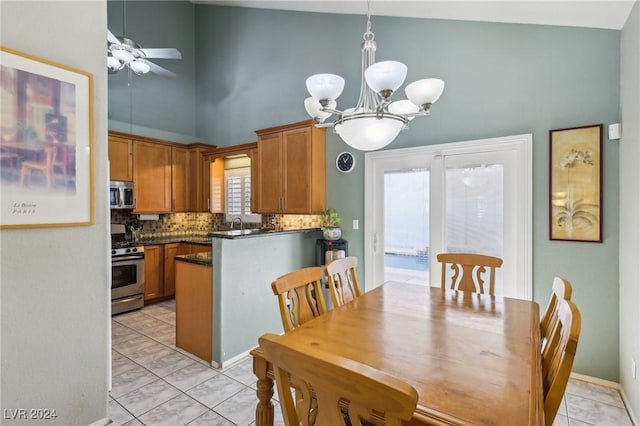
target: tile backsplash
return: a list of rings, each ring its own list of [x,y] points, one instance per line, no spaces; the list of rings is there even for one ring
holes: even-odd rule
[[[111,223],[125,224],[130,222],[137,221],[142,225],[141,238],[152,238],[187,235],[192,236],[206,236],[209,232],[229,228],[230,223],[225,221],[225,214],[199,213],[175,213],[158,215],[158,220],[140,220],[138,215],[120,212],[113,210],[111,214]],[[312,228],[320,228],[321,215],[262,215],[262,223],[245,223],[244,228],[256,228],[261,227],[285,230]]]

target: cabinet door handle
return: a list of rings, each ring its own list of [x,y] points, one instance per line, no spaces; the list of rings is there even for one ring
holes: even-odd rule
[[[208,197],[207,202],[207,210],[211,210],[210,204],[210,200]]]

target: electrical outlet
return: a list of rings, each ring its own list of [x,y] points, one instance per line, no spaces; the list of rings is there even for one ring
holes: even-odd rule
[[[359,220],[355,219],[353,221],[353,230],[358,230],[359,228]]]
[[[636,379],[636,364],[635,359],[632,358],[631,363],[631,370],[632,378],[635,379]]]

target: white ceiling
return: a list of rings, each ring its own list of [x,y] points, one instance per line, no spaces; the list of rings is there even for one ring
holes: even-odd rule
[[[615,29],[621,30],[636,0],[501,0],[497,1],[477,0],[371,0],[371,15],[479,21],[536,24]],[[366,15],[367,5],[366,0],[294,0],[191,0],[196,3],[271,9],[292,10],[312,12],[358,14]]]

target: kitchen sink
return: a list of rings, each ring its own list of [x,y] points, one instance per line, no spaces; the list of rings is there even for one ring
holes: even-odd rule
[[[251,235],[265,232],[260,229],[246,229],[242,230],[236,229],[238,230],[216,231],[212,233],[215,234],[227,236],[240,236]]]

